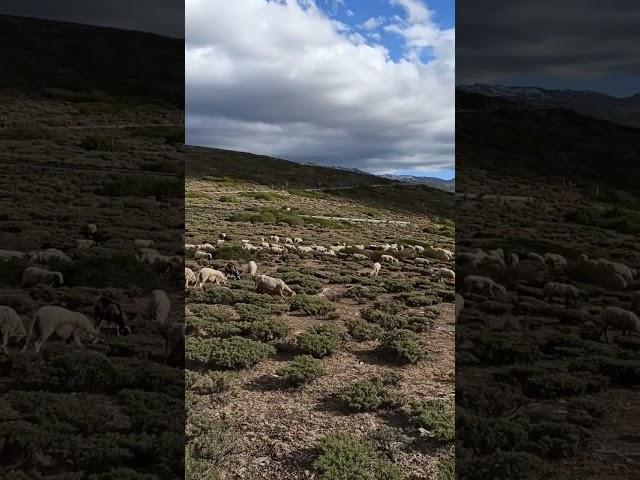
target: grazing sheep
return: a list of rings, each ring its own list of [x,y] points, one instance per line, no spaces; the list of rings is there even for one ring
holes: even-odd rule
[[[39,284],[44,284],[59,287],[64,284],[64,279],[62,273],[57,271],[51,271],[38,267],[32,266],[26,268],[23,273],[22,280],[22,288],[24,288]]]
[[[400,265],[400,261],[394,257],[390,255],[382,255],[380,258],[381,262],[385,263],[396,264]]]
[[[204,243],[200,245],[198,245],[198,249],[201,250],[205,250],[209,249],[211,250],[215,250],[215,246],[210,243]]]
[[[0,306],[0,331],[2,335],[2,351],[7,354],[9,353],[7,346],[10,338],[15,338],[20,339],[25,337],[26,333],[22,319],[13,308],[6,306]]]
[[[370,276],[377,277],[381,268],[381,264],[379,262],[375,262],[372,266],[372,271],[370,272]]]
[[[456,293],[455,296],[455,319],[457,320],[459,316],[459,314],[463,311],[464,307],[464,297],[460,294]]]
[[[185,352],[184,348],[185,342],[185,323],[181,322],[174,322],[169,325],[164,336],[164,351],[165,361],[167,365],[178,368],[184,368],[184,360]]]
[[[313,248],[312,247],[304,246],[300,246],[298,249],[299,252],[302,253],[308,254],[313,252]]]
[[[545,258],[541,255],[535,252],[529,252],[526,254],[526,258],[533,263],[541,265],[546,265]]]
[[[137,247],[143,248],[147,248],[151,247],[154,243],[153,240],[143,239],[135,239],[133,244]],[[196,248],[195,247],[195,245],[185,245],[186,250],[190,247]]]
[[[192,244],[185,244],[185,250],[193,250],[197,249],[198,245]]]
[[[424,247],[420,245],[414,245],[414,248],[417,252],[422,253],[425,251],[425,247]]]
[[[65,262],[71,262],[71,258],[66,254],[60,250],[54,248],[44,249],[45,250],[35,251],[29,252],[28,256],[30,260],[35,261],[43,262],[45,263],[54,260]]]
[[[9,260],[13,258],[22,259],[25,255],[25,253],[19,251],[11,250],[0,250],[0,260]]]
[[[195,274],[192,269],[185,267],[185,288],[188,288],[191,283],[196,284],[197,282],[197,278]]]
[[[294,242],[292,238],[287,237],[284,239],[284,243],[287,244],[294,244]]]
[[[220,239],[219,238],[216,242],[216,243],[218,246],[222,245],[226,243],[226,240]]]
[[[199,260],[197,259],[201,259],[212,260],[212,254],[207,252],[201,251],[196,251],[194,255],[194,259]]]
[[[280,279],[264,275],[255,276],[256,293],[268,293],[272,295],[278,294],[284,299],[286,293],[291,296],[295,296],[296,294],[292,289],[288,287],[284,281]]]
[[[224,240],[228,239],[228,235],[224,232],[220,234],[219,238],[223,240]]]
[[[269,237],[270,239],[271,240],[277,243],[279,242],[280,238],[279,236],[273,235]]]
[[[414,260],[417,265],[424,265],[428,266],[430,263],[430,261],[428,259],[420,257],[416,257]]]
[[[571,304],[576,304],[580,295],[580,291],[573,285],[555,282],[549,282],[545,284],[543,291],[543,296],[546,301],[552,301],[554,297],[562,297],[565,301],[565,306],[569,306]]]
[[[210,268],[202,268],[198,273],[196,286],[201,289],[208,280],[216,285],[222,285],[227,283],[227,279],[224,273],[218,270]]]
[[[437,270],[436,275],[438,279],[439,283],[443,279],[455,280],[455,273],[453,270],[445,268],[441,268]]]
[[[241,276],[241,274],[239,270],[236,265],[230,262],[225,266],[224,273],[229,279],[240,280]]]
[[[76,249],[87,249],[95,246],[96,242],[92,240],[86,239],[77,239],[75,240],[76,244]]]
[[[640,320],[636,314],[628,310],[617,307],[610,306],[601,311],[600,324],[602,331],[601,335],[604,335],[605,341],[608,342],[607,330],[610,328],[621,330],[623,335],[640,331]]]
[[[100,333],[103,321],[108,329],[115,326],[117,336],[120,336],[121,329],[127,334],[131,333],[131,328],[126,323],[126,316],[121,307],[115,300],[102,296],[96,302],[94,306],[94,318],[97,332]]]
[[[451,251],[442,248],[436,247],[430,247],[426,248],[424,254],[430,257],[444,262],[448,262],[452,259],[453,255]]]
[[[363,254],[354,253],[356,254],[352,254],[352,257],[354,260],[365,261],[369,259],[370,258]]]
[[[99,340],[99,335],[92,323],[84,314],[72,311],[59,306],[43,306],[36,311],[29,329],[23,351],[27,349],[32,339],[34,330],[38,334],[34,342],[34,351],[38,353],[46,341],[55,333],[65,341],[72,337],[77,346],[82,346],[81,339],[83,335],[87,336],[92,343],[97,343]]]
[[[565,257],[559,254],[551,253],[545,253],[543,259],[544,257],[545,264],[556,270],[561,270],[567,267],[568,263]]]
[[[295,237],[293,240],[295,244],[301,244],[303,241],[303,239],[298,237]]]
[[[255,261],[252,260],[248,262],[248,263],[246,266],[246,270],[251,276],[255,276],[257,272],[258,267]]]
[[[89,223],[91,224],[87,224],[85,228],[85,231],[87,235],[92,237],[96,235],[98,231],[98,227],[93,223]]]
[[[136,256],[137,260],[140,262],[144,262],[149,264],[153,264],[160,256],[160,254],[157,249],[145,247],[139,249],[140,254]]]
[[[506,291],[504,286],[498,284],[491,279],[487,277],[476,275],[469,275],[464,280],[467,293],[473,293],[475,289],[479,293],[487,293],[493,298],[497,291],[505,295]]]
[[[506,263],[507,265],[511,267],[515,267],[518,265],[519,261],[519,256],[515,253],[511,253],[507,256]]]
[[[157,289],[157,290],[152,291],[149,297],[147,309],[147,318],[155,320],[158,324],[164,325],[168,318],[170,310],[170,300],[165,291]]]

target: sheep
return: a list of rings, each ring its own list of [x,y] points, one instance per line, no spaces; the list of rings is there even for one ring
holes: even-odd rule
[[[220,234],[219,238],[223,240],[225,240],[229,237],[228,236],[227,234],[223,232],[223,233]]]
[[[519,261],[519,256],[515,253],[511,253],[507,256],[506,263],[507,265],[511,267],[515,267],[518,265]]]
[[[361,244],[357,244],[353,246],[353,248],[360,251],[364,251],[365,250],[365,246]]]
[[[620,330],[622,331],[622,335],[640,331],[640,320],[636,314],[628,310],[618,307],[610,306],[602,310],[600,318],[601,335],[604,335],[605,341],[608,342],[607,331],[609,327]]]
[[[13,308],[6,306],[0,306],[0,331],[2,335],[2,350],[5,354],[9,353],[7,346],[10,338],[14,338],[21,339],[27,336],[22,319]]]
[[[230,262],[225,266],[224,273],[227,277],[227,278],[231,279],[240,280],[241,276],[240,272],[238,269],[236,265]]]
[[[257,272],[258,267],[255,261],[252,260],[248,262],[248,263],[246,266],[246,270],[251,276],[255,276]]]
[[[446,262],[450,261],[453,256],[452,252],[448,250],[442,248],[436,247],[430,247],[425,250],[424,254],[435,259]]]
[[[469,275],[464,279],[464,283],[466,288],[466,293],[471,293],[476,290],[480,293],[488,293],[492,297],[494,297],[496,292],[501,292],[499,293],[506,294],[506,290],[504,286],[498,284],[491,279],[487,277],[476,275]]]
[[[93,223],[89,223],[91,224],[87,224],[85,228],[85,231],[88,236],[92,237],[96,235],[98,231],[98,227]]]
[[[218,246],[222,245],[226,243],[226,240],[222,239],[218,239],[216,242],[216,243]]]
[[[29,347],[35,329],[37,336],[34,342],[34,351],[38,353],[46,341],[55,333],[65,341],[72,337],[77,346],[83,346],[81,339],[85,334],[93,344],[97,343],[100,339],[99,335],[91,321],[84,314],[72,311],[60,306],[42,306],[34,314],[27,336],[27,340],[22,350],[24,351]]]
[[[260,275],[255,277],[256,293],[268,293],[272,295],[279,294],[284,300],[286,292],[290,296],[294,296],[297,294],[290,288],[289,288],[283,280],[265,275]]]
[[[355,260],[361,261],[365,261],[369,259],[370,258],[363,254],[354,253],[356,254],[352,254],[352,258]]]
[[[174,322],[169,325],[164,335],[164,354],[166,364],[173,367],[184,368],[185,340],[185,323],[181,322]]]
[[[568,263],[565,257],[559,254],[551,253],[545,253],[543,257],[546,265],[547,265],[556,270],[562,270],[567,267]]]
[[[414,248],[417,252],[422,253],[425,251],[425,247],[424,247],[420,245],[414,245]]]
[[[390,255],[382,255],[380,258],[381,262],[385,263],[396,264],[400,265],[400,261],[394,257]]]
[[[295,244],[301,244],[303,241],[303,239],[298,237],[295,237],[293,240]]]
[[[464,307],[464,297],[460,294],[456,293],[455,296],[455,319],[457,320],[459,316],[459,314],[463,311]]]
[[[633,269],[624,264],[604,259],[599,259],[598,261],[601,266],[610,271],[620,276],[624,279],[627,284],[633,282],[635,275]]]
[[[370,272],[370,276],[377,277],[381,268],[381,264],[379,262],[375,262],[372,266],[372,271]]]
[[[143,248],[147,248],[151,247],[154,243],[153,240],[143,239],[135,239],[133,244],[137,247]],[[192,245],[185,245],[185,248],[187,249]],[[195,244],[191,247],[195,248]]]
[[[136,257],[138,261],[147,263],[152,264],[157,260],[160,255],[157,249],[145,247],[139,249],[140,254]]]
[[[65,262],[71,262],[71,258],[66,254],[60,250],[54,248],[44,249],[45,250],[35,251],[29,252],[28,256],[30,260],[34,261],[45,262],[45,263],[54,260]]]
[[[194,244],[185,244],[185,250],[193,250],[197,249],[198,246]]]
[[[312,247],[304,246],[300,246],[298,249],[299,252],[307,254],[307,253],[311,253],[313,252],[313,248]]]
[[[11,250],[0,250],[0,260],[9,260],[14,258],[21,259],[25,256],[25,253],[19,251]]]
[[[197,251],[194,255],[194,259],[199,260],[197,259],[201,259],[212,260],[212,254],[208,252],[201,251]]]
[[[32,266],[26,268],[23,273],[22,280],[22,288],[28,287],[42,283],[43,284],[59,287],[64,284],[64,279],[62,273],[57,271],[51,271],[38,267]]]
[[[164,325],[168,318],[170,310],[170,300],[165,291],[158,289],[151,292],[148,300],[147,311],[147,318],[155,320],[158,324]]]
[[[327,248],[323,246],[319,246],[314,244],[311,248],[312,248],[316,251],[321,252],[326,252],[327,250]]]
[[[292,238],[287,237],[284,239],[284,243],[287,244],[292,244],[290,245],[294,244],[294,242]]]
[[[92,240],[86,239],[76,239],[75,241],[76,245],[76,249],[87,249],[92,247],[96,245],[96,242]]]
[[[200,250],[204,250],[208,249],[215,250],[215,246],[210,243],[204,243],[198,246],[199,251]]]
[[[541,255],[535,252],[529,252],[526,254],[526,258],[533,263],[535,263],[541,265],[546,265],[546,263],[545,258]]]
[[[543,289],[543,296],[546,301],[552,301],[554,297],[560,297],[565,299],[565,306],[569,306],[570,303],[575,305],[580,295],[580,291],[573,285],[555,282],[547,282]]]
[[[445,268],[441,268],[437,270],[436,275],[437,277],[439,282],[443,280],[441,279],[446,279],[455,280],[455,273],[453,270]]]
[[[224,273],[218,270],[210,268],[202,268],[198,273],[196,286],[201,289],[206,281],[210,281],[216,285],[222,285],[227,283],[227,279]]]
[[[192,269],[185,267],[185,288],[188,288],[191,283],[195,284],[197,283],[197,279],[195,274]]]
[[[337,256],[336,251],[332,250],[329,250],[323,253],[325,254],[323,255],[328,256]]]
[[[94,313],[95,325],[98,333],[100,333],[102,322],[106,323],[107,328],[115,324],[116,331],[116,335],[120,336],[121,329],[127,334],[131,333],[131,328],[126,323],[127,318],[120,305],[114,300],[105,296],[101,296],[94,305]]]
[[[273,235],[269,237],[270,239],[271,240],[277,243],[278,243],[280,239],[281,238],[276,235]]]
[[[420,257],[416,257],[414,260],[417,265],[427,265],[427,267],[430,263],[430,261],[428,259]]]

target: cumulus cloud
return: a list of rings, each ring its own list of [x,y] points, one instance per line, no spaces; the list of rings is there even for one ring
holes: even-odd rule
[[[373,30],[378,28],[385,22],[385,18],[383,16],[379,16],[377,17],[372,17],[368,19],[364,22],[362,23],[361,28],[365,29],[366,30]]]
[[[386,173],[401,170],[432,170],[453,168],[454,140],[454,63],[445,38],[453,42],[453,30],[441,30],[414,5],[422,2],[404,0],[406,16],[395,21],[406,48],[405,58],[393,61],[384,46],[372,43],[345,25],[334,22],[314,2],[249,0],[234,2],[223,0],[186,0],[186,59],[187,143],[246,151],[299,161],[358,168],[377,173]],[[436,58],[425,62],[415,53],[423,49],[431,49]]]

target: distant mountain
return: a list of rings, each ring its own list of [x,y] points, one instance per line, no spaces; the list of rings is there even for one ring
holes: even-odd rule
[[[594,117],[606,119],[617,123],[635,126],[640,126],[640,94],[620,98],[597,92],[565,89],[549,89],[534,87],[514,87],[499,85],[474,84],[458,87],[458,90],[490,97],[505,99],[520,105],[530,105],[536,107],[546,107],[553,108],[557,107],[568,108],[577,112]]]
[[[435,177],[426,177],[406,175],[399,175],[387,174],[385,175],[380,175],[382,178],[403,183],[425,185],[442,190],[450,192],[455,192],[455,179],[447,180]]]

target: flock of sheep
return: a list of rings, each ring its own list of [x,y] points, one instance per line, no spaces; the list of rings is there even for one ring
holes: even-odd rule
[[[102,329],[115,330],[116,335],[132,333],[126,314],[122,307],[115,299],[102,295],[94,302],[92,318],[83,313],[71,310],[61,305],[45,305],[35,309],[29,322],[9,306],[0,306],[0,331],[2,335],[2,351],[9,354],[8,346],[9,340],[23,341],[22,351],[26,350],[33,344],[34,352],[39,352],[47,340],[54,335],[66,341],[72,340],[80,347],[83,339],[95,344],[101,340]],[[42,285],[54,288],[61,288],[65,282],[63,273],[42,266],[53,261],[72,262],[70,255],[58,249],[51,248],[26,253],[17,251],[0,250],[0,261],[18,258],[39,264],[28,266],[23,270],[21,288],[28,289]],[[171,307],[170,298],[164,290],[157,289],[151,292],[147,300],[146,318],[154,321],[165,330],[165,358],[173,358],[182,347],[184,336],[184,323],[169,324],[168,320]],[[160,264],[175,265],[183,263],[182,256],[164,256],[151,248],[152,240],[136,239],[133,244],[139,249],[138,261],[156,265]],[[95,238],[99,231],[95,224],[88,224],[85,230],[87,238],[75,240],[77,250],[91,248],[97,245]]]
[[[590,259],[585,255],[580,255],[574,262],[557,253],[546,253],[528,252],[521,256],[514,252],[507,254],[501,249],[485,251],[480,248],[470,251],[460,251],[456,257],[457,267],[474,271],[490,272],[486,275],[466,274],[456,297],[456,317],[464,308],[464,295],[479,294],[488,298],[507,297],[507,289],[492,277],[501,276],[507,271],[512,271],[524,265],[543,280],[542,297],[546,302],[553,303],[556,298],[562,300],[566,307],[576,307],[580,300],[589,301],[588,291],[581,289],[569,282],[573,279],[587,285],[593,285],[616,291],[627,291],[631,288],[637,287],[639,279],[638,271],[625,264],[602,258]],[[608,341],[607,330],[612,329],[620,330],[623,335],[640,331],[640,291],[631,291],[631,303],[628,310],[619,306],[606,306],[601,310],[597,325],[601,337]],[[594,321],[588,320],[586,326],[595,326]],[[581,310],[588,313],[588,306],[584,305]]]

